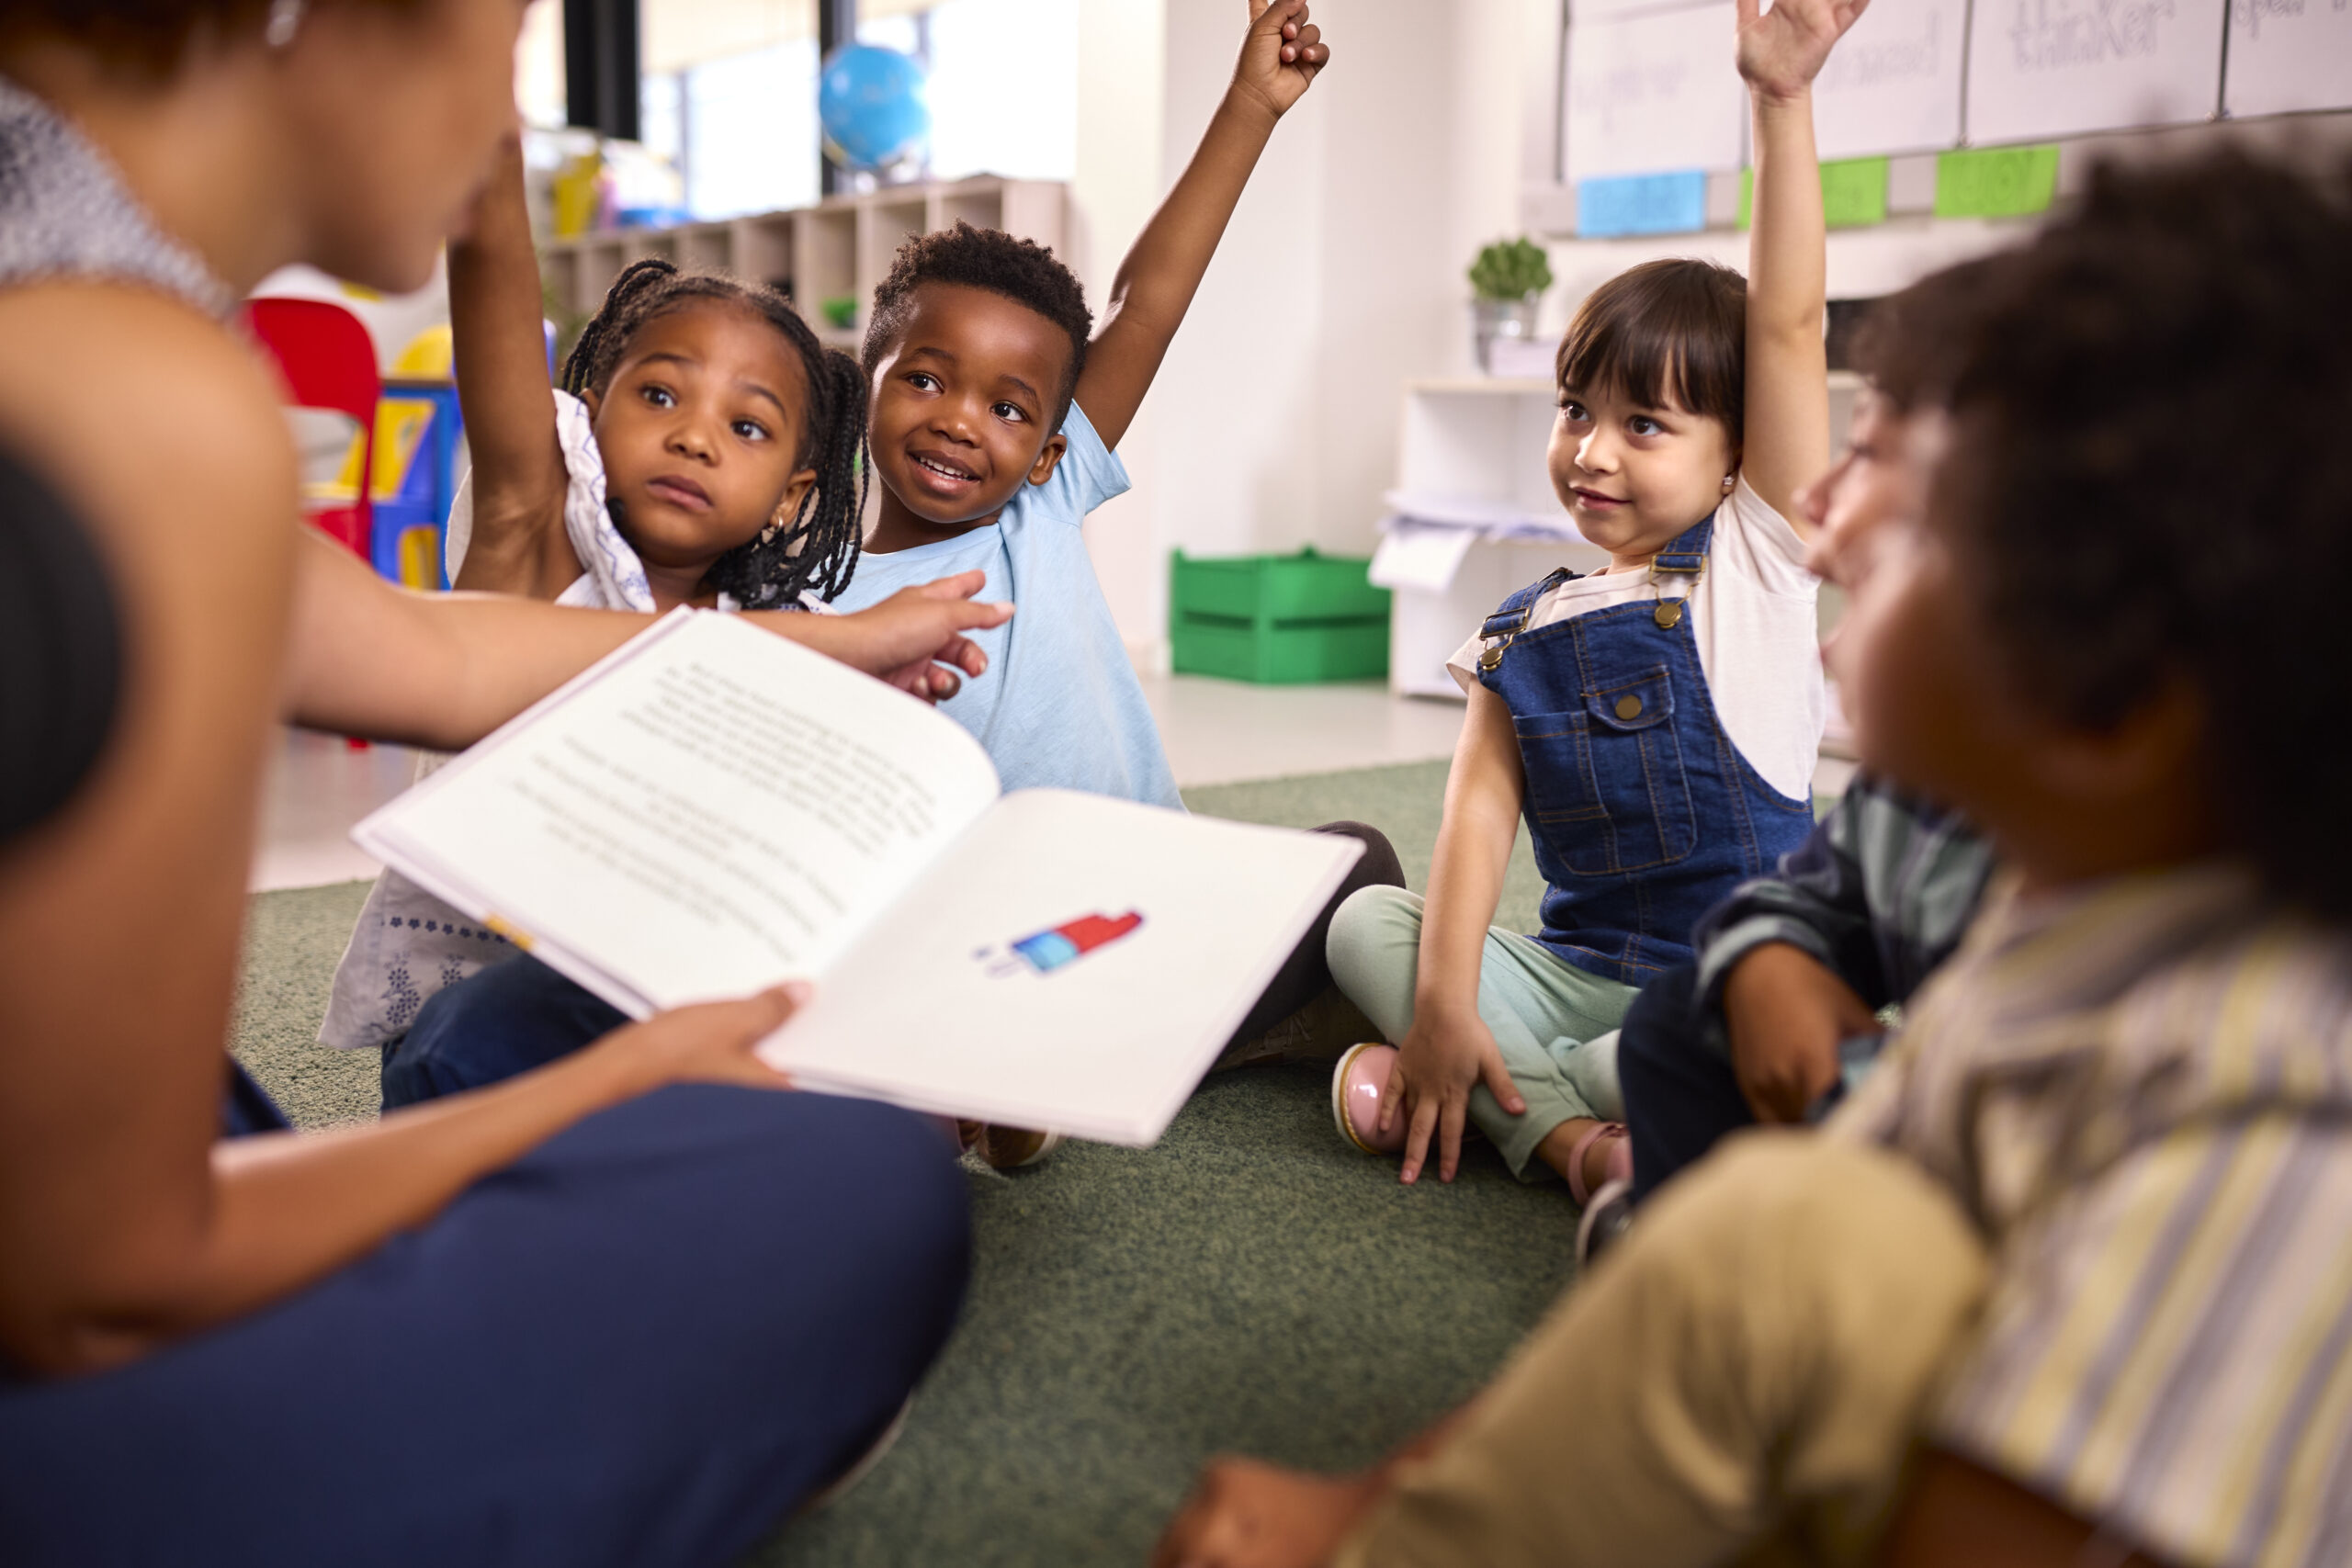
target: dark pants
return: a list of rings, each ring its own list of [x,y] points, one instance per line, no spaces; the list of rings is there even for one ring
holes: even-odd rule
[[[465,1192],[435,1219],[281,1303],[103,1374],[40,1383],[0,1373],[0,1561],[17,1568],[47,1564],[645,1565],[729,1563],[873,1443],[944,1343],[959,1306],[970,1249],[966,1187],[947,1144],[919,1118],[867,1101],[704,1085],[678,1085],[590,1117]]]
[[[1666,970],[1637,995],[1620,1027],[1618,1068],[1631,1139],[1636,1206],[1685,1167],[1702,1157],[1721,1137],[1756,1122],[1733,1072],[1718,1014],[1695,1004],[1696,965],[1685,964]]]
[[[542,964],[524,956],[488,968],[427,999],[407,1034],[385,1050],[382,1070],[383,1104],[390,1109],[499,1081],[560,1058],[627,1021],[623,1013]],[[1378,829],[1343,820],[1315,830],[1356,838],[1366,850],[1233,1036],[1227,1049],[1250,1040],[1307,1003],[1331,983],[1324,944],[1333,913],[1346,897],[1364,886],[1404,886],[1401,865],[1393,847]]]
[[[1354,838],[1363,844],[1365,851],[1227,1044],[1228,1051],[1254,1039],[1317,997],[1333,982],[1325,953],[1329,930],[1338,908],[1354,892],[1370,886],[1405,886],[1401,863],[1391,843],[1379,829],[1359,822],[1342,820],[1319,827],[1313,831]]]

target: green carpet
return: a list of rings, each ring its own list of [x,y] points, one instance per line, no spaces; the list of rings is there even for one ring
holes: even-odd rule
[[[1277,1068],[1213,1077],[1152,1151],[1075,1145],[1035,1171],[1007,1176],[972,1168],[977,1262],[965,1316],[888,1461],[827,1513],[787,1526],[752,1559],[763,1568],[910,1564],[1138,1564],[1203,1458],[1233,1450],[1323,1468],[1363,1464],[1476,1389],[1558,1291],[1569,1272],[1575,1213],[1558,1186],[1521,1187],[1480,1146],[1452,1187],[1400,1188],[1390,1167],[1346,1149],[1330,1128],[1325,1073]],[[374,1053],[337,1054],[311,1043],[332,972],[366,889],[352,886],[263,895],[253,901],[235,1040],[236,1053],[304,1126],[372,1116],[376,1092]],[[1437,762],[1193,790],[1187,800],[1204,814],[1298,826],[1355,818],[1391,834],[1415,887],[1422,886],[1438,822],[1446,764]],[[1540,888],[1522,841],[1503,900],[1501,924],[1531,927]]]

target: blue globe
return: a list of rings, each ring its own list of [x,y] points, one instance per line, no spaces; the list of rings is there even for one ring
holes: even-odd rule
[[[913,59],[899,51],[854,42],[836,48],[824,62],[820,77],[819,107],[824,151],[836,164],[857,170],[876,170],[922,156],[932,124],[924,73]]]

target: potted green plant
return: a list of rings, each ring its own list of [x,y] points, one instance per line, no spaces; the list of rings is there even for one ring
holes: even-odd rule
[[[1472,305],[1474,349],[1481,371],[1490,371],[1491,344],[1498,338],[1532,339],[1535,334],[1540,297],[1554,280],[1544,248],[1523,235],[1516,240],[1490,243],[1481,250],[1466,274],[1475,294]]]

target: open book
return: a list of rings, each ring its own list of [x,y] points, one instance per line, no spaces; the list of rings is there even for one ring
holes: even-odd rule
[[[1138,1145],[1158,1138],[1361,852],[1354,840],[1220,821],[1090,795],[1040,789],[1002,795],[988,755],[964,729],[919,701],[732,616],[678,610],[363,822],[353,832],[361,847],[634,1017],[808,977],[818,993],[761,1051],[803,1087],[881,1098],[925,1110]]]

